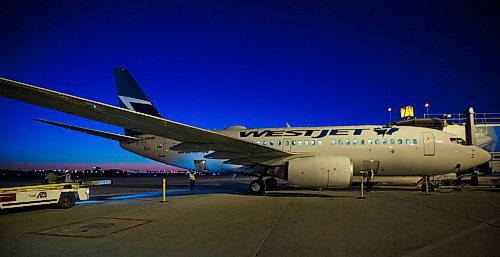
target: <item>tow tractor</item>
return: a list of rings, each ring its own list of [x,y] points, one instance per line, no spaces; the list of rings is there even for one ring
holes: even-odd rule
[[[10,208],[54,204],[61,208],[70,208],[75,205],[76,199],[83,201],[89,199],[90,191],[89,186],[108,185],[113,182],[110,180],[97,180],[95,181],[86,181],[63,183],[58,183],[37,185],[5,188],[0,188],[0,210]]]

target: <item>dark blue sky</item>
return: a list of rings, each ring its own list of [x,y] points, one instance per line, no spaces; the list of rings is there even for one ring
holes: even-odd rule
[[[169,119],[209,129],[239,124],[251,127],[269,127],[282,126],[287,122],[295,126],[341,125],[350,124],[382,124],[388,121],[387,107],[391,106],[396,111],[404,105],[414,105],[418,116],[422,116],[424,101],[431,101],[431,112],[459,112],[473,105],[478,112],[499,112],[500,74],[500,7],[493,1],[200,1],[0,1],[0,76],[112,104],[118,104],[111,70],[117,66],[127,66],[163,115]],[[120,133],[122,129],[10,100],[0,97],[0,167],[85,167],[95,165],[107,167],[130,166],[154,168],[160,165],[122,150],[114,142],[35,122],[31,118],[41,118]]]

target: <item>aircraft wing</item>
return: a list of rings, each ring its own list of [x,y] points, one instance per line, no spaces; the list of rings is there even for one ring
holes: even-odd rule
[[[216,159],[232,159],[234,164],[240,162],[249,165],[253,163],[260,163],[278,158],[288,157],[294,154],[219,133],[149,115],[75,96],[3,78],[0,78],[0,95],[9,98],[56,110],[77,116],[109,124],[144,133],[169,138],[183,143],[176,148],[186,151],[200,152],[210,150],[217,152]]]

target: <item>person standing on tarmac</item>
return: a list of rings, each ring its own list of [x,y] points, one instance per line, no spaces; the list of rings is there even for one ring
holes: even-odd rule
[[[195,173],[195,171],[191,171],[189,174],[189,175],[190,191],[194,191],[195,187],[196,178]]]
[[[368,171],[367,178],[367,185],[366,192],[371,192],[373,188],[374,172],[374,171],[371,167]]]

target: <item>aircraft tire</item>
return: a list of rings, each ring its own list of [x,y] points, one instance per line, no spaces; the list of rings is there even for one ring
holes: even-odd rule
[[[278,184],[276,179],[274,177],[270,177],[265,180],[266,190],[273,190],[277,189]]]
[[[266,190],[264,181],[261,179],[258,179],[251,181],[249,185],[249,189],[251,193],[256,194],[261,194],[265,192],[265,190]]]

